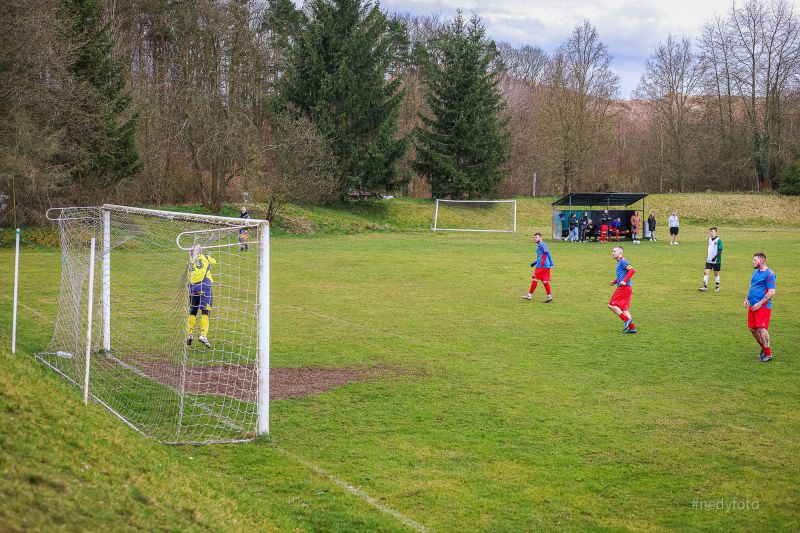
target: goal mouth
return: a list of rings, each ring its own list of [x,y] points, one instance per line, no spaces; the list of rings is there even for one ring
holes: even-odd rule
[[[436,199],[432,225],[431,229],[435,232],[441,231],[460,232],[509,233],[517,232],[517,209],[516,200],[458,200]]]
[[[62,257],[61,290],[52,340],[46,350],[36,357],[83,390],[87,399],[91,397],[140,433],[167,443],[199,443],[240,442],[268,432],[269,388],[269,225],[267,221],[109,205],[104,206],[48,209],[47,216],[59,224]],[[191,287],[198,248],[208,260],[202,273],[200,297]]]

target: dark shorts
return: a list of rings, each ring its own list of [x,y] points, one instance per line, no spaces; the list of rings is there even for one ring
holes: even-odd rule
[[[533,278],[540,281],[546,282],[550,282],[550,268],[536,268],[533,275]]]
[[[670,227],[669,229],[670,235],[678,235],[679,231],[679,227]]]
[[[708,261],[705,265],[705,269],[710,270],[714,270],[712,271],[719,272],[721,269],[721,264],[715,263],[710,263]]]
[[[759,328],[768,329],[771,316],[771,309],[763,307],[756,311],[754,311],[750,307],[747,312],[748,318],[748,328]]]
[[[190,314],[195,314],[199,311],[211,309],[213,304],[212,284],[207,280],[197,284],[189,284],[189,300]]]
[[[632,293],[632,289],[628,284],[623,286],[618,286],[614,292],[609,303],[609,305],[617,307],[623,311],[629,310]]]

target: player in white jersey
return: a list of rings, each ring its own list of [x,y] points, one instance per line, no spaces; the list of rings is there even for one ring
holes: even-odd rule
[[[703,285],[697,290],[705,293],[708,289],[708,285],[709,275],[712,270],[715,272],[715,292],[720,292],[720,275],[723,246],[722,239],[718,236],[716,227],[711,227],[708,242],[707,256],[703,279]]]

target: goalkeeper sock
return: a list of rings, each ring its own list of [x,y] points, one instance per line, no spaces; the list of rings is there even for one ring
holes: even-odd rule
[[[202,314],[200,320],[201,336],[206,337],[208,333],[209,327],[209,316],[204,314]]]
[[[187,328],[187,332],[189,335],[193,334],[195,327],[196,320],[196,316],[194,315],[188,315],[188,319],[187,322],[188,326]]]
[[[534,280],[531,285],[529,291],[530,294],[532,294],[535,290],[537,286],[538,282],[535,280]]]

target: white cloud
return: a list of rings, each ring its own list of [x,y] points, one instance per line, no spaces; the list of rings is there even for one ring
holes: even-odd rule
[[[638,83],[644,61],[656,45],[670,34],[693,37],[697,35],[702,24],[717,14],[724,14],[731,6],[731,0],[562,0],[558,2],[539,0],[507,0],[500,2],[481,0],[383,0],[380,5],[384,11],[424,15],[438,12],[446,18],[452,17],[459,7],[466,13],[475,12],[484,20],[489,38],[506,41],[516,46],[526,44],[538,46],[551,53],[583,19],[588,19],[595,27],[615,58],[614,67],[621,77],[621,96],[628,98]]]

